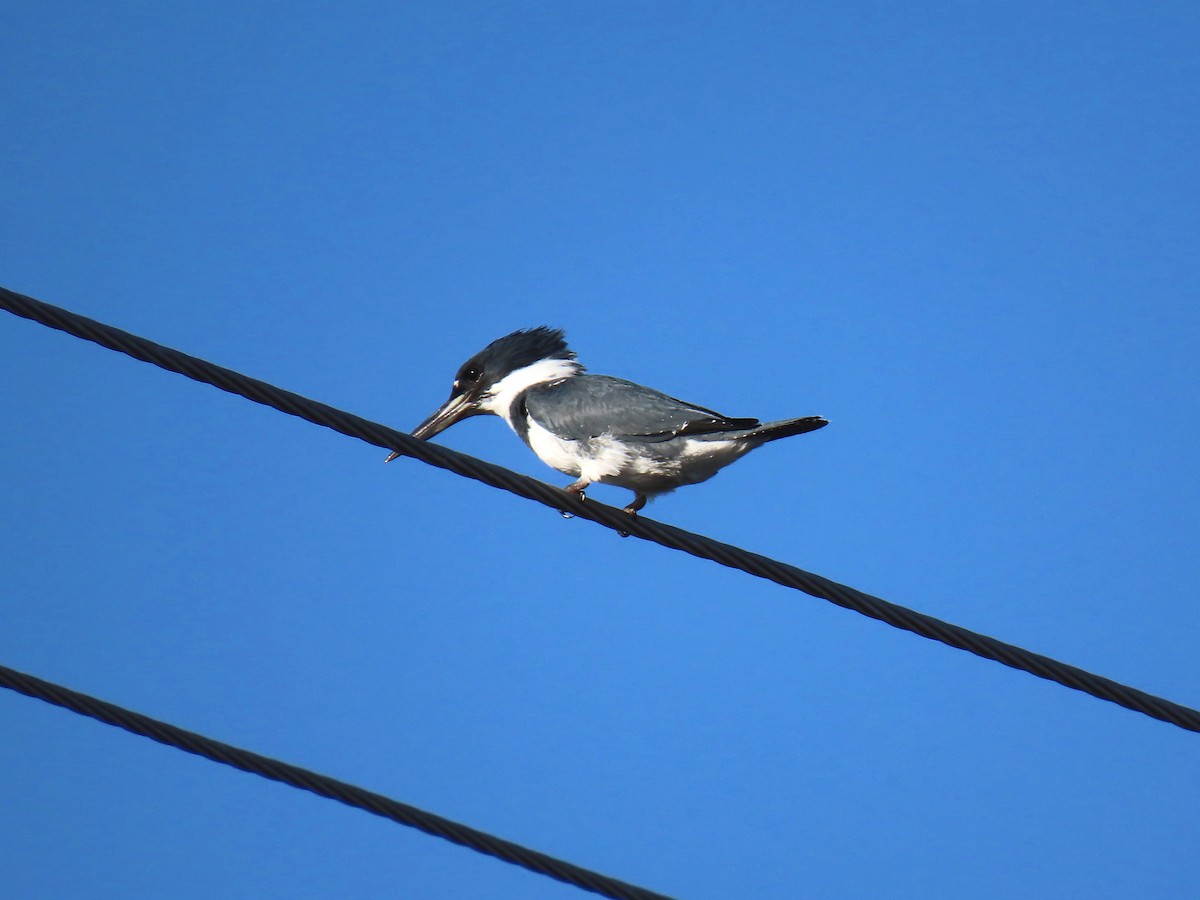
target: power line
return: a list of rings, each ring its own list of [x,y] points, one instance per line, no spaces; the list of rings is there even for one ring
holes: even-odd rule
[[[918,635],[961,649],[1192,731],[1200,732],[1200,711],[898,605],[759,554],[642,517],[636,518],[593,500],[582,501],[559,488],[435,444],[418,441],[398,431],[46,303],[0,287],[0,308],[147,362],[351,436],[598,523],[606,527],[739,570],[815,596]]]
[[[589,891],[618,900],[670,900],[666,896],[614,879],[350,784],[281,761],[229,745],[90,696],[0,665],[0,687],[5,687],[198,756],[307,791],[374,814]]]

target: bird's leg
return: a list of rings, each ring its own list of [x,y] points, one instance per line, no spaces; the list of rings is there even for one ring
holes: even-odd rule
[[[645,507],[648,497],[643,494],[635,492],[635,500],[622,510],[632,516],[636,517],[638,511]]]
[[[581,479],[563,488],[569,493],[576,494],[582,502],[586,500],[585,489],[590,486],[591,482]]]

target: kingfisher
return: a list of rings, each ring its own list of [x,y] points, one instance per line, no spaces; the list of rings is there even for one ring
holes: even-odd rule
[[[594,483],[614,485],[633,490],[635,498],[623,511],[635,516],[651,498],[713,477],[720,469],[767,442],[820,429],[829,423],[820,415],[761,423],[757,418],[733,418],[617,377],[589,374],[567,345],[563,330],[542,326],[513,332],[494,341],[464,362],[455,375],[449,399],[412,431],[412,437],[425,441],[464,419],[483,414],[499,416],[549,466],[576,479],[565,490],[585,500],[585,489]],[[389,462],[402,454],[394,451],[385,461]]]

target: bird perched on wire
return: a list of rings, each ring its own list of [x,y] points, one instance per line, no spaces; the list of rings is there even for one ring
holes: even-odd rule
[[[829,424],[823,417],[813,416],[762,423],[756,418],[732,418],[623,379],[587,373],[565,342],[563,331],[542,326],[500,337],[462,364],[453,381],[450,398],[411,433],[413,437],[425,441],[467,417],[484,414],[499,415],[545,464],[577,479],[565,489],[583,499],[585,489],[594,483],[617,485],[634,491],[636,499],[623,510],[634,516],[651,497],[711,478],[717,471],[766,442],[813,431]],[[393,451],[387,463],[401,455]]]

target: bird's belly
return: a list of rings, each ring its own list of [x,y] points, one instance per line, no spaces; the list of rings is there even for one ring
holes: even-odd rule
[[[703,482],[714,476],[720,469],[739,458],[752,447],[738,440],[700,440],[689,438],[679,438],[664,442],[633,443],[625,445],[629,455],[628,463],[618,472],[598,480],[649,495],[664,493],[681,486]]]
[[[646,494],[660,494],[682,486],[705,481],[752,448],[744,440],[679,438],[658,442],[621,440],[609,434],[582,440],[567,440],[556,435],[529,418],[525,437],[530,447],[541,460],[556,470],[588,482],[615,485]]]
[[[743,440],[731,439],[687,439],[679,459],[680,473],[680,484],[695,484],[711,478],[722,468],[737,460],[751,449],[752,445]]]
[[[530,447],[541,460],[556,470],[589,482],[601,482],[613,478],[629,467],[631,461],[630,454],[624,445],[609,436],[603,436],[582,440],[567,440],[556,435],[529,418],[526,439]]]

